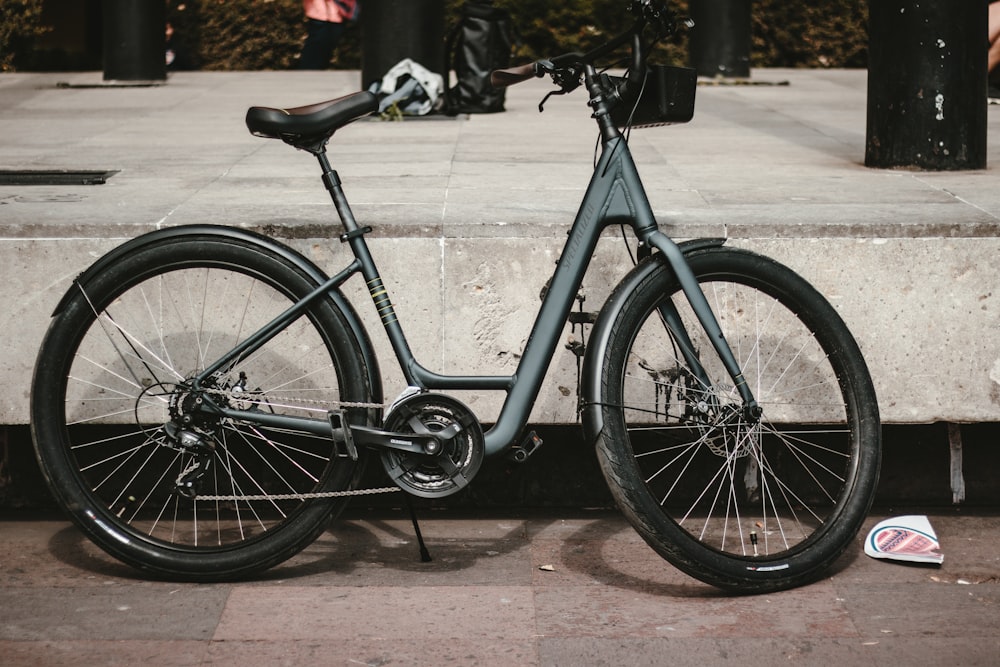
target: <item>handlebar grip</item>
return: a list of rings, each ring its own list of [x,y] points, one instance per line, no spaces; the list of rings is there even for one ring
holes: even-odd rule
[[[536,77],[537,75],[534,63],[503,69],[498,69],[491,72],[490,77],[491,85],[495,88],[507,87]]]

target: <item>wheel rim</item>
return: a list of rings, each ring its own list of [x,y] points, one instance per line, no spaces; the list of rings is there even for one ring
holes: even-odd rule
[[[121,528],[143,539],[191,551],[223,550],[254,541],[294,521],[305,507],[301,498],[289,497],[327,488],[333,474],[342,487],[350,477],[328,439],[219,419],[187,425],[210,445],[204,453],[180,446],[163,427],[188,414],[186,381],[229,348],[289,306],[289,297],[259,276],[218,266],[188,266],[150,277],[117,293],[106,306],[85,305],[97,316],[79,338],[66,380],[64,410],[65,436],[72,468],[98,508],[103,506]],[[215,377],[209,390],[214,400],[236,408],[322,418],[339,396],[340,377],[326,342],[312,319],[304,316],[262,348]],[[178,495],[176,481],[200,461],[205,470],[198,483],[200,493],[229,499],[197,501]]]

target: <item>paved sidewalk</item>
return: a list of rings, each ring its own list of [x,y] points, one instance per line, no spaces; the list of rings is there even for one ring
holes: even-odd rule
[[[336,97],[358,90],[358,72],[180,72],[155,88],[101,88],[100,73],[0,73],[0,169],[104,169],[121,170],[102,187],[0,187],[0,234],[27,238],[77,234],[85,238],[124,237],[160,226],[195,221],[245,225],[276,224],[286,236],[305,237],[330,221],[329,203],[312,157],[276,142],[250,137],[242,120],[249,105],[293,107]],[[629,141],[656,212],[680,236],[718,235],[741,238],[843,236],[892,237],[997,236],[1000,202],[1000,171],[920,172],[864,168],[867,73],[863,70],[755,70],[751,85],[698,86],[695,118],[687,125],[634,131]],[[358,219],[377,225],[375,238],[439,235],[446,238],[556,236],[571,222],[590,174],[596,131],[582,91],[550,99],[541,115],[536,106],[553,85],[539,78],[507,89],[507,112],[453,121],[361,122],[343,130],[331,142],[331,160],[339,170]],[[1000,136],[1000,107],[989,107],[989,136]],[[1000,141],[988,143],[988,165],[1000,165]]]
[[[597,512],[506,514],[475,518],[450,512],[427,512],[421,526],[435,561],[421,564],[410,526],[402,514],[358,514],[325,534],[306,551],[258,581],[220,585],[193,585],[145,581],[92,546],[77,530],[60,519],[0,520],[0,662],[7,667],[149,664],[164,667],[199,665],[567,665],[853,665],[1000,665],[1000,516],[947,512],[930,514],[946,557],[942,567],[919,567],[869,559],[859,544],[837,563],[829,578],[800,589],[756,597],[728,596],[683,575],[658,558],[616,513]],[[868,524],[887,515],[879,511]]]

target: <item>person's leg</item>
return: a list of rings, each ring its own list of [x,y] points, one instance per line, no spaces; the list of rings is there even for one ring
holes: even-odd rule
[[[343,31],[343,24],[309,19],[307,23],[307,36],[299,60],[298,69],[319,70],[326,69],[329,65],[335,47]]]
[[[1000,61],[1000,2],[991,2],[988,8],[988,38],[989,42],[988,61],[988,71],[992,72]]]

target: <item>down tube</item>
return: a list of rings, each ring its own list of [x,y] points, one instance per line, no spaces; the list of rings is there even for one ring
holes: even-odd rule
[[[640,203],[639,212],[645,211],[642,222],[654,225],[651,211],[636,177],[629,179],[623,178],[623,173],[635,173],[624,141],[617,137],[606,144],[566,242],[518,366],[512,386],[496,423],[485,435],[486,455],[493,455],[503,451],[510,446],[526,424],[556,349],[569,314],[603,229],[610,224],[626,221],[629,225],[636,222],[633,204]]]

